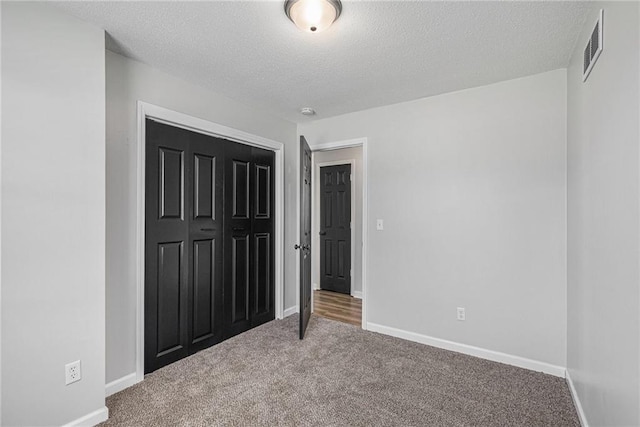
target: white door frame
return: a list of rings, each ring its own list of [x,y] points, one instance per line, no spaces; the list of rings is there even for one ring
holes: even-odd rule
[[[284,295],[283,266],[284,254],[283,250],[284,230],[284,145],[279,142],[212,122],[191,116],[142,101],[137,101],[137,172],[136,275],[137,293],[136,312],[136,382],[142,381],[144,377],[144,290],[145,256],[145,173],[146,119],[150,118],[156,121],[192,131],[274,151],[275,155],[275,296],[275,316],[278,320],[283,318]]]
[[[362,329],[367,330],[367,270],[368,248],[368,141],[366,137],[361,138],[324,143],[317,143],[313,144],[308,141],[310,147],[312,151],[323,151],[362,146],[362,154],[363,198],[362,227],[362,269],[361,273],[362,281]],[[299,294],[300,286],[300,266],[299,257],[296,257],[296,273],[297,277],[296,298],[299,312],[299,302],[300,298]],[[299,185],[300,165],[298,165],[298,176],[297,213],[299,219],[300,213],[300,196]],[[298,235],[298,242],[300,236],[299,223],[297,227]],[[299,159],[300,153],[299,146],[297,152]]]
[[[313,187],[312,192],[313,194],[311,211],[315,214],[315,218],[312,217],[312,272],[320,270],[320,243],[319,234],[320,224],[319,220],[320,204],[320,168],[325,167],[350,164],[351,168],[351,172],[352,178],[356,176],[356,159],[340,160],[314,163],[314,159],[311,163],[316,165],[313,169],[314,175],[312,179]],[[351,246],[350,250],[351,264],[350,279],[351,296],[354,296],[354,281],[353,268],[355,257],[355,249],[356,241],[355,237],[356,217],[355,213],[356,207],[356,194],[355,179],[351,178],[350,181],[351,193],[350,202],[351,206],[350,223],[350,230]],[[312,283],[314,289],[320,289],[320,283]]]

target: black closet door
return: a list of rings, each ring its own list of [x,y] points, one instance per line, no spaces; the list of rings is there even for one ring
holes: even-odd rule
[[[148,120],[146,124],[145,307],[145,374],[274,318],[274,153]]]
[[[224,316],[224,338],[230,337],[249,329],[251,325],[250,282],[251,266],[250,248],[251,244],[251,154],[251,147],[234,143],[227,143],[225,147],[225,243]]]
[[[189,277],[189,252],[188,211],[186,202],[191,190],[188,177],[190,173],[189,152],[189,132],[184,130],[146,120],[146,212],[145,231],[146,235],[145,250],[145,373],[151,372],[160,367],[189,355],[188,307],[189,299],[188,281]]]
[[[224,148],[227,141],[191,132],[189,158],[191,172],[190,183],[192,189],[189,199],[189,212],[190,216],[189,235],[190,258],[189,263],[189,332],[190,354],[222,341],[223,297],[222,291],[223,277],[223,211],[224,197],[223,172]]]
[[[274,152],[257,148],[252,148],[251,186],[250,190],[253,200],[251,204],[251,256],[250,261],[251,271],[250,275],[251,291],[251,326],[253,327],[274,319],[275,315],[274,304],[275,281],[274,262],[275,243],[274,234],[274,223],[273,216],[275,204],[274,162],[275,156]]]

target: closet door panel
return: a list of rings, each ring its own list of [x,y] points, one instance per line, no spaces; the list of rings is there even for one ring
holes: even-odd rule
[[[228,308],[231,312],[231,323],[235,325],[249,320],[249,240],[248,235],[240,235],[236,236],[232,236],[232,249],[230,254],[232,267],[232,275],[230,279],[231,293],[231,304]]]
[[[211,219],[215,220],[216,194],[216,157],[199,154],[195,154],[193,158],[194,162],[194,200],[193,213],[194,219]]]
[[[255,172],[255,192],[254,219],[271,220],[271,199],[272,168],[270,165],[256,163],[254,164]],[[258,156],[255,160],[258,162],[261,160]]]
[[[215,266],[216,257],[215,250],[215,239],[199,240],[193,242],[193,311],[192,309],[193,322],[192,343],[197,343],[203,340],[213,337],[217,325],[214,318]]]
[[[252,241],[251,260],[252,272],[251,279],[252,301],[252,316],[251,323],[253,327],[271,320],[275,319],[274,296],[275,291],[274,252],[275,248],[273,208],[275,204],[274,191],[274,167],[275,157],[274,152],[257,148],[252,148],[252,160],[251,191],[252,196],[251,215],[251,225]]]
[[[157,339],[157,357],[182,348],[181,331],[181,292],[183,273],[182,275],[183,261],[183,242],[168,242],[158,244],[158,276],[156,292],[157,304],[157,326],[158,330]]]
[[[189,354],[189,289],[188,262],[190,254],[188,223],[185,206],[191,186],[187,178],[191,169],[188,160],[189,152],[189,131],[146,120],[146,151],[145,155],[146,169],[145,232],[145,310],[144,317],[145,339],[145,373],[151,372]]]
[[[254,287],[255,291],[254,308],[253,314],[256,316],[267,314],[271,311],[272,307],[271,300],[272,287],[271,278],[271,233],[254,233]]]
[[[189,215],[190,221],[189,236],[192,249],[190,279],[190,354],[221,341],[223,336],[223,263],[224,251],[223,244],[224,226],[223,203],[224,199],[223,170],[224,149],[225,141],[217,138],[192,132],[190,142],[191,154],[190,161],[192,173],[190,177],[193,190],[190,195]]]
[[[227,141],[225,147],[225,254],[224,307],[224,337],[228,338],[251,328],[251,302],[252,295],[250,287],[251,263],[251,214],[251,147]]]
[[[249,192],[249,161],[235,159],[231,161],[232,172],[231,173],[232,178],[231,187],[232,219],[249,219],[249,209],[250,205]]]

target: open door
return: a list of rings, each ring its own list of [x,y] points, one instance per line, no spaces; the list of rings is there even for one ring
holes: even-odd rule
[[[300,301],[299,305],[300,315],[299,338],[303,339],[311,314],[311,234],[311,150],[304,136],[300,136],[300,244],[294,247],[300,251]]]

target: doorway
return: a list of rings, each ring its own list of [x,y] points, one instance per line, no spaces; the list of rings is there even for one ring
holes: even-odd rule
[[[364,177],[363,146],[355,147],[313,150],[313,178],[312,235],[312,257],[313,310],[316,315],[364,327],[362,299],[363,295],[363,249]]]
[[[350,295],[351,289],[352,273],[351,269],[352,261],[352,245],[351,230],[355,225],[352,220],[352,184],[351,163],[343,164],[329,165],[318,163],[320,179],[318,183],[319,189],[319,256],[320,260],[318,284],[321,290],[330,291]]]

